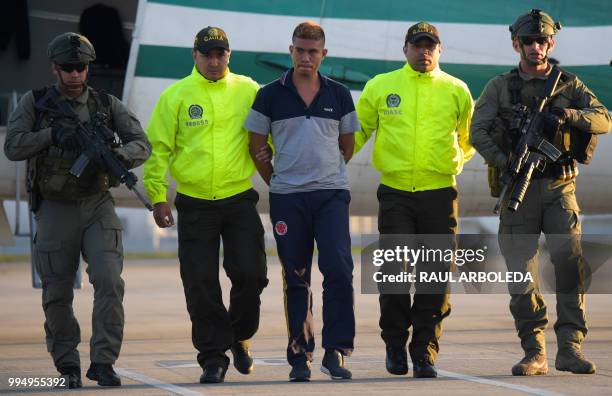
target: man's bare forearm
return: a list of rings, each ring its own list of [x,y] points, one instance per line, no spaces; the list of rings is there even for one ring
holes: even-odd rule
[[[269,160],[258,160],[257,155],[261,148],[268,145],[267,140],[267,136],[254,133],[250,131],[249,136],[249,152],[258,172],[264,181],[265,181],[269,186],[273,171],[273,166]]]
[[[354,152],[355,144],[355,135],[353,133],[340,135],[339,140],[339,146],[345,162],[346,164],[352,157]]]

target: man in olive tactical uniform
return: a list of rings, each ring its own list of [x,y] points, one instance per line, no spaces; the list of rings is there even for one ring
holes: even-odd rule
[[[558,350],[555,362],[556,369],[576,373],[595,373],[595,365],[583,356],[581,346],[587,332],[584,291],[584,267],[580,239],[579,209],[575,195],[575,179],[578,172],[576,161],[589,164],[597,135],[609,132],[612,123],[607,110],[576,76],[563,70],[557,88],[541,114],[541,134],[563,154],[555,163],[547,163],[543,171],[536,170],[522,203],[515,212],[507,208],[510,192],[504,197],[499,228],[499,244],[509,270],[537,272],[538,239],[541,232],[545,233],[556,277],[557,319],[554,327],[557,338]],[[476,105],[471,127],[471,142],[489,164],[489,179],[492,195],[498,195],[501,188],[499,176],[506,168],[519,139],[514,118],[518,104],[532,109],[553,69],[547,58],[555,43],[554,35],[562,26],[541,10],[532,10],[518,18],[510,27],[513,49],[521,55],[518,68],[494,78],[488,83]],[[536,282],[510,287],[510,309],[526,356],[512,368],[512,375],[529,375],[546,374],[548,370],[545,347],[544,331],[548,323],[545,304]]]
[[[86,85],[88,66],[95,58],[94,48],[87,38],[75,33],[64,33],[53,39],[48,46],[48,53],[57,82],[54,86],[28,92],[22,98],[9,120],[4,150],[7,157],[14,161],[28,160],[28,189],[31,195],[31,208],[35,214],[37,229],[33,245],[34,260],[41,277],[43,288],[42,296],[47,347],[59,372],[68,378],[67,385],[71,388],[82,387],[78,347],[80,340],[80,329],[72,308],[74,279],[79,265],[81,252],[88,265],[87,272],[94,289],[94,300],[90,349],[91,365],[87,373],[88,378],[103,386],[118,386],[122,383],[112,367],[119,354],[123,336],[124,314],[122,303],[124,292],[124,282],[120,276],[123,264],[122,226],[114,210],[114,202],[108,189],[119,184],[93,163],[89,164],[78,179],[69,172],[81,150],[74,121],[56,114],[60,104],[67,103],[82,122],[87,122],[98,112],[106,114],[106,126],[118,135],[119,141],[112,150],[129,169],[144,163],[150,154],[150,145],[137,119],[117,98],[96,91]]]

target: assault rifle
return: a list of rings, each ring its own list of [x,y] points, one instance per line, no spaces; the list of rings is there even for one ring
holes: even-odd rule
[[[131,190],[149,211],[153,211],[152,205],[140,191],[136,188],[137,178],[135,174],[131,172],[110,148],[115,139],[115,134],[105,124],[106,114],[98,112],[92,117],[90,122],[85,123],[81,122],[77,114],[68,103],[61,99],[54,86],[46,94],[37,104],[38,108],[58,117],[68,118],[75,123],[77,138],[80,148],[80,155],[70,169],[70,174],[79,178],[88,165],[92,162]]]
[[[542,114],[543,108],[554,94],[562,73],[557,67],[553,67],[552,71],[547,79],[541,96],[537,98],[534,108],[530,110],[524,105],[516,105],[514,109],[515,115],[510,126],[510,130],[518,132],[519,139],[515,149],[511,154],[509,163],[500,180],[504,186],[494,209],[494,213],[498,215],[507,191],[511,192],[508,201],[508,209],[514,212],[518,209],[523,200],[532,178],[534,171],[544,172],[547,162],[553,163],[557,161],[562,153],[542,135],[543,124],[544,120]]]

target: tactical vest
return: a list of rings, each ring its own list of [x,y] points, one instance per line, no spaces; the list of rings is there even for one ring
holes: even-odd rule
[[[93,163],[89,164],[79,178],[70,174],[70,169],[80,154],[78,151],[62,149],[52,144],[35,157],[28,161],[28,179],[29,189],[39,194],[40,198],[56,200],[73,200],[93,195],[108,190],[111,186],[118,185],[117,181],[111,180],[107,174],[101,170]],[[107,94],[98,92],[88,87],[89,93],[87,104],[88,111],[91,117],[99,111],[106,115],[107,127],[113,131],[111,107],[111,99]],[[55,118],[47,113],[36,110],[36,117],[33,131],[37,131],[46,128],[63,126],[74,127],[69,120],[62,118]],[[47,92],[50,87],[46,87],[39,90],[33,90],[35,103],[39,101]]]
[[[510,132],[510,126],[513,115],[512,106],[522,104],[532,109],[541,88],[539,84],[535,87],[531,85],[526,88],[525,81],[520,77],[518,68],[514,68],[504,76],[509,96],[509,103],[500,103],[498,115],[494,120],[490,134],[492,139],[502,150],[506,155],[510,155],[518,141],[519,136],[513,136]],[[581,163],[589,164],[597,141],[596,135],[582,132],[566,125],[559,130],[556,135],[550,137],[551,143],[563,153],[562,157],[566,162],[576,160]],[[558,108],[562,109],[574,107],[573,99],[568,91],[576,76],[561,69],[562,73],[561,80],[556,94],[545,107],[544,111],[548,111],[552,108]],[[488,164],[488,179],[492,197],[499,197],[502,187],[500,180],[504,170]],[[557,171],[557,164],[548,167],[544,176],[556,177]]]

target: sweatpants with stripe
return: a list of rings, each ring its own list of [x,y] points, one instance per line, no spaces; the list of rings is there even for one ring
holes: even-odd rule
[[[334,349],[345,355],[352,354],[355,331],[354,296],[352,281],[353,266],[349,228],[349,212],[350,192],[346,190],[319,190],[315,191],[285,194],[270,193],[270,211],[279,257],[283,268],[285,309],[288,331],[287,361],[292,365],[306,360],[312,361],[315,344],[313,310],[313,298],[311,288],[311,269],[315,240],[319,253],[318,262],[323,278],[323,315],[322,344],[325,349]]]

